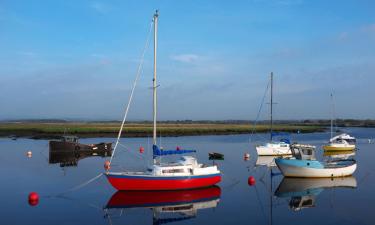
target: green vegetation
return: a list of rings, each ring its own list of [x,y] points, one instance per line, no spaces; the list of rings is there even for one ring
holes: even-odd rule
[[[0,136],[13,136],[37,138],[54,138],[63,135],[64,133],[76,135],[80,137],[116,137],[121,123],[107,122],[90,122],[86,123],[82,122],[5,122],[0,124]],[[209,135],[215,135],[236,134],[251,133],[253,128],[252,124],[218,123],[174,123],[168,122],[158,124],[158,135],[165,136]],[[129,137],[146,137],[152,135],[152,124],[148,122],[142,122],[140,123],[132,123],[126,124],[122,135]],[[314,125],[299,125],[277,124],[273,126],[275,131],[296,132],[306,133],[311,132],[319,132],[325,130],[325,127]],[[268,132],[270,126],[266,125],[257,125],[255,131],[259,133]]]

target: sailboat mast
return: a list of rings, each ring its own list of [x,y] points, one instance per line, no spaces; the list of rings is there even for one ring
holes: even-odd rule
[[[331,92],[331,124],[330,122],[331,130],[331,140],[333,137],[333,118],[334,110],[333,99],[333,95]]]
[[[273,72],[271,72],[270,79],[271,85],[270,102],[270,139],[272,143],[273,124]]]
[[[157,38],[158,18],[158,10],[156,10],[156,11],[153,18],[154,22],[154,62],[153,81],[153,145],[156,145],[157,143],[156,139],[157,135],[156,125],[157,115],[157,80],[156,82],[157,74]]]

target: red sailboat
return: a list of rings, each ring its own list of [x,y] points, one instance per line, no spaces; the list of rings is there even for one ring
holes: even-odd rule
[[[221,181],[221,174],[216,165],[206,165],[198,163],[196,159],[192,156],[182,156],[181,159],[173,163],[161,163],[160,157],[165,155],[182,154],[195,152],[195,150],[185,150],[181,149],[171,150],[162,150],[157,146],[156,135],[157,90],[156,73],[156,62],[157,40],[158,10],[153,16],[154,44],[154,61],[153,94],[153,153],[154,163],[146,171],[136,172],[124,171],[126,172],[107,172],[106,175],[112,186],[118,190],[173,190],[190,189],[206,187],[214,185]],[[120,128],[119,136],[120,138],[121,130]],[[125,116],[123,121],[125,121]]]

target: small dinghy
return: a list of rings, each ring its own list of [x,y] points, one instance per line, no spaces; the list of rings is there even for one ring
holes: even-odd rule
[[[343,177],[352,175],[355,171],[357,166],[355,159],[339,160],[335,160],[331,161],[323,162],[316,160],[315,155],[315,146],[295,144],[291,146],[292,156],[287,158],[279,158],[275,159],[275,162],[282,174],[286,177],[305,177],[312,178],[335,177]]]

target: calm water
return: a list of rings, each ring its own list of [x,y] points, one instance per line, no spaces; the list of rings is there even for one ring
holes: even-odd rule
[[[197,157],[201,163],[212,163],[208,158],[208,152],[215,151],[225,153],[225,161],[216,161],[223,173],[223,180],[218,187],[191,192],[185,191],[170,193],[117,193],[103,176],[83,187],[78,186],[103,172],[103,163],[108,158],[90,157],[78,161],[77,166],[63,167],[58,164],[49,164],[48,140],[12,139],[0,139],[0,159],[1,195],[2,205],[0,215],[3,224],[166,224],[315,224],[375,224],[374,206],[375,202],[375,144],[368,144],[368,138],[375,138],[375,129],[352,128],[349,132],[357,137],[359,149],[355,156],[359,166],[353,177],[343,179],[327,180],[316,179],[296,180],[283,179],[276,167],[272,169],[273,177],[268,166],[257,166],[255,162],[262,163],[267,162],[267,158],[257,158],[254,145],[249,143],[249,135],[209,136],[169,138],[162,138],[161,146],[173,148],[177,146],[198,149]],[[130,138],[122,141],[128,150],[119,149],[113,162],[112,171],[124,169],[144,169],[151,154],[146,154],[150,140],[146,138]],[[292,140],[321,146],[328,138],[330,133],[294,134]],[[30,206],[28,202],[28,194],[33,191],[38,192],[41,197],[37,206]],[[95,143],[115,140],[110,138],[81,139],[81,143]],[[247,180],[249,176],[255,176],[256,186],[249,186]],[[250,161],[243,161],[243,155],[246,151],[252,155]],[[145,146],[146,152],[142,154],[138,153],[139,146]],[[258,142],[267,136],[261,135],[252,138]],[[30,149],[33,153],[32,158],[27,158],[26,153]],[[318,157],[322,158],[322,150],[318,150]],[[177,203],[175,199],[183,201]]]

